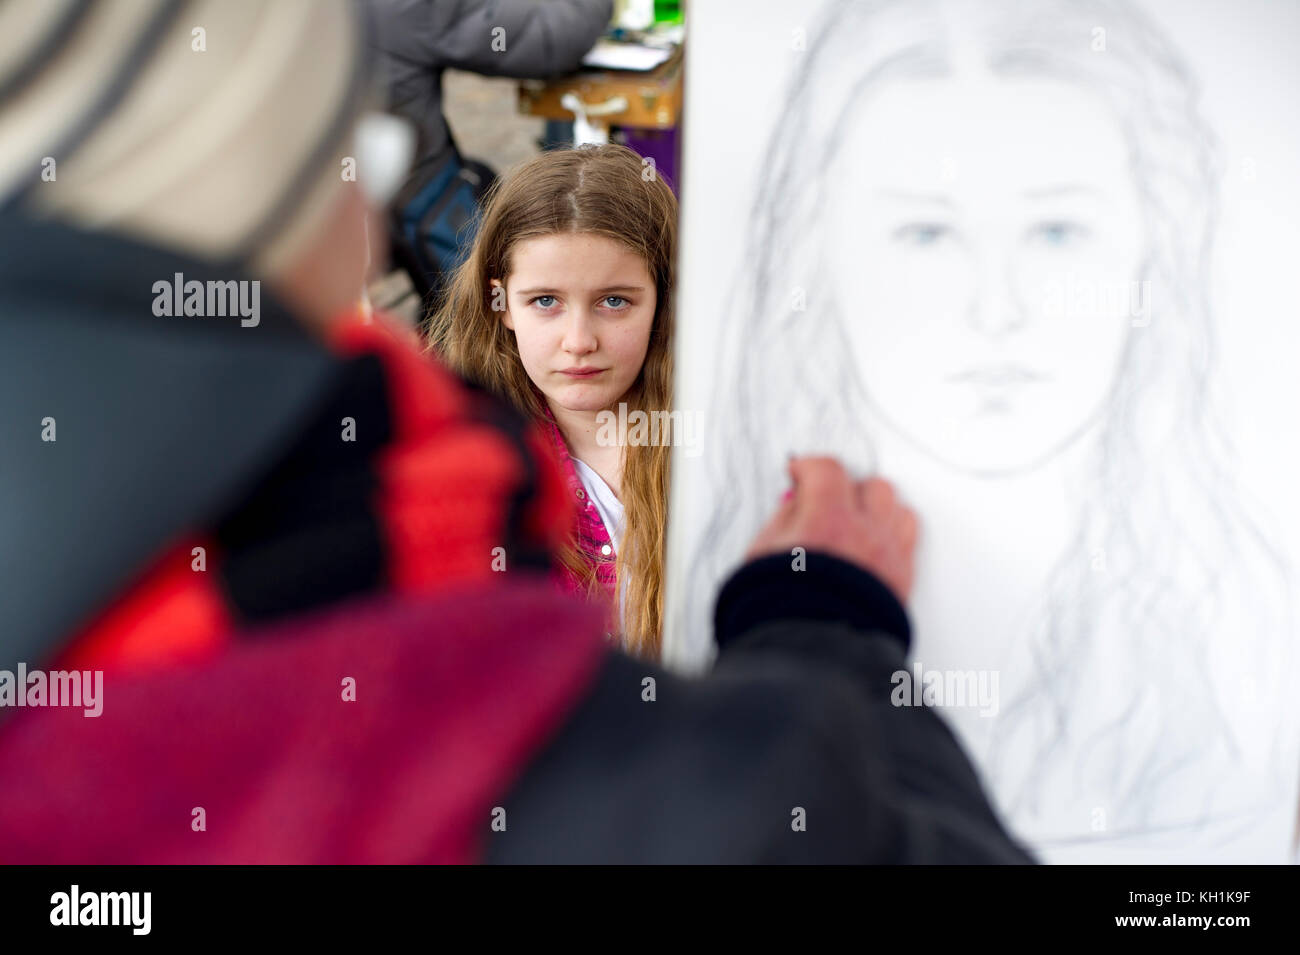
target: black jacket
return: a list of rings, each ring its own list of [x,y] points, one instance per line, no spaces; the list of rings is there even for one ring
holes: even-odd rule
[[[891,705],[891,674],[905,667],[910,632],[902,606],[874,576],[833,556],[809,552],[805,571],[795,571],[784,554],[746,564],[725,584],[718,601],[714,629],[721,651],[711,675],[689,679],[611,652],[590,693],[562,732],[503,802],[510,825],[488,839],[486,856],[491,862],[639,862],[1032,863],[1030,855],[1011,838],[993,811],[970,762],[941,716],[931,708]]]

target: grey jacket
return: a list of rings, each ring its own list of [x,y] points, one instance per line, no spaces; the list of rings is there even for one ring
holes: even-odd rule
[[[612,0],[365,0],[372,18],[379,55],[379,69],[389,92],[389,109],[415,123],[419,134],[416,161],[443,153],[450,146],[451,137],[442,113],[442,70],[451,67],[496,77],[545,78],[573,71],[606,28],[612,15]]]

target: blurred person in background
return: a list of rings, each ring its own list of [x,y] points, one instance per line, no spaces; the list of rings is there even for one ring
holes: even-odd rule
[[[613,0],[363,0],[373,12],[378,66],[390,111],[412,122],[417,132],[416,165],[392,205],[389,218],[394,261],[407,272],[426,309],[439,305],[444,278],[458,265],[476,232],[480,205],[496,175],[486,163],[461,156],[442,110],[444,70],[457,69],[487,76],[541,79],[573,72],[610,23]]]

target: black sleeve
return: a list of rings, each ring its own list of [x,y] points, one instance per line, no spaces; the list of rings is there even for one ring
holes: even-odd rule
[[[896,710],[877,689],[904,660],[907,615],[878,580],[842,561],[809,553],[806,570],[789,575],[787,558],[755,562],[740,570],[725,587],[718,607],[722,653],[712,675],[688,679],[613,652],[563,729],[502,798],[507,829],[483,832],[483,858],[493,862],[630,862],[973,863],[1032,862],[999,825],[956,741],[934,713],[921,709]]]
[[[911,634],[906,612],[892,592],[873,575],[833,556],[812,552],[797,571],[788,555],[776,555],[753,561],[740,569],[722,588],[715,613],[715,635],[719,648],[716,673],[749,670],[760,660],[770,665],[821,669],[849,679],[867,711],[885,761],[890,792],[886,794],[914,825],[957,826],[1002,854],[1033,861],[1011,841],[993,809],[971,763],[956,737],[936,709],[927,706],[895,705],[891,699],[900,683],[894,674],[906,673]]]

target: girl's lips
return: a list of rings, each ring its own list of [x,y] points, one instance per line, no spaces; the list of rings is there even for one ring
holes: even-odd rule
[[[562,373],[571,377],[586,378],[601,374],[605,369],[593,368],[576,368],[560,371]]]
[[[1007,362],[973,366],[961,372],[948,376],[949,381],[971,384],[977,386],[1002,388],[1032,383],[1046,380],[1046,376],[1027,366],[1015,363]]]

